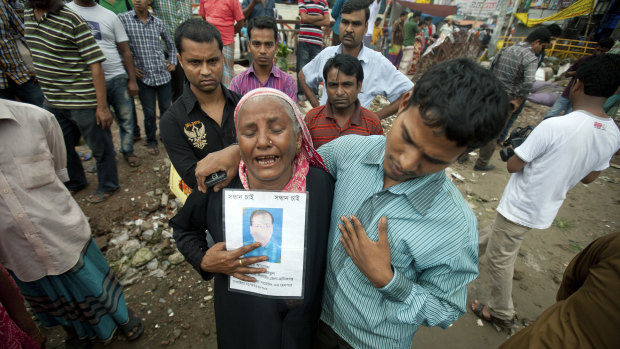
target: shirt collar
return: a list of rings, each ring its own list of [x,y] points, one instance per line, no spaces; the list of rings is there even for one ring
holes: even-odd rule
[[[199,104],[194,94],[191,89],[189,83],[185,83],[183,93],[181,97],[184,106],[187,112],[191,112],[196,105]],[[230,103],[236,105],[235,99],[230,90],[226,88],[222,83],[221,86],[227,104]],[[200,108],[199,105],[196,107]]]
[[[419,214],[424,215],[428,212],[435,198],[440,191],[445,179],[445,170],[421,177],[412,179],[395,185],[387,189],[387,190],[396,195],[404,195],[413,207]],[[365,164],[380,166],[381,173],[383,174],[383,166],[385,154],[385,141],[376,145],[361,162]]]
[[[361,110],[361,106],[358,98],[355,102],[355,109],[349,120],[350,124],[359,126],[362,125]],[[326,103],[325,114],[327,118],[335,119],[333,115],[331,104],[328,99],[328,102]]]
[[[362,42],[362,47],[359,52],[357,58],[362,62],[368,63],[370,59],[370,49],[366,47],[365,47]],[[337,48],[337,53],[342,53],[342,50],[343,46],[341,43]]]
[[[135,11],[135,9],[130,10],[133,12],[133,17],[138,20],[140,20],[140,19]],[[151,13],[147,11],[148,16],[147,18],[147,22],[151,20],[152,18]]]
[[[277,78],[281,78],[281,71],[273,64],[271,69],[270,74],[271,75]],[[254,68],[254,64],[252,63],[248,69],[247,72],[247,74],[251,74],[255,76],[256,76],[256,74]]]
[[[14,115],[12,111],[8,106],[9,103],[0,103],[0,120],[6,119],[7,120],[13,120],[17,122],[19,125],[19,122]]]

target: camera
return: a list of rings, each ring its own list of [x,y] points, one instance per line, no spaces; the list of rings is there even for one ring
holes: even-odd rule
[[[529,135],[533,131],[533,127],[529,125],[525,127],[518,127],[511,132],[509,137],[504,143],[504,148],[500,150],[500,156],[502,161],[506,162],[510,157],[514,155],[514,149],[521,145],[525,141]]]

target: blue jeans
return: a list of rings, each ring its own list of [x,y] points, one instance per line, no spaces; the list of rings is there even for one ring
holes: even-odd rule
[[[303,42],[299,42],[297,46],[296,53],[297,64],[296,68],[297,74],[302,70],[304,66],[308,63],[317,55],[321,52],[323,46]],[[303,95],[303,91],[298,80],[297,85],[299,95]],[[317,94],[318,90],[315,88],[313,93]]]
[[[158,101],[160,116],[162,116],[169,107],[171,103],[171,94],[172,96],[170,82],[160,86],[150,86],[145,84],[138,78],[139,95],[143,110],[144,116],[144,127],[145,129],[147,146],[152,147],[157,145],[156,132],[157,128],[156,117],[156,100]]]
[[[97,173],[98,181],[97,192],[110,192],[120,188],[114,150],[110,128],[104,129],[96,124],[95,113],[95,109],[59,109],[51,107],[49,104],[45,103],[44,107],[54,115],[62,130],[64,138],[67,154],[67,168],[70,180],[64,184],[70,190],[79,190],[84,188],[87,184],[86,176],[79,157],[75,149],[82,136],[90,148],[96,161]]]
[[[42,92],[38,83],[34,82],[34,79],[32,78],[26,82],[20,85],[16,84],[12,79],[7,77],[7,82],[8,86],[4,89],[0,89],[0,98],[4,99],[15,100],[17,98],[22,102],[31,104],[35,105],[39,107],[43,107],[44,103],[44,96]]]
[[[571,112],[572,112],[572,106],[569,99],[564,97],[560,96],[549,110],[543,119],[543,120],[549,118],[553,117],[567,114]]]
[[[126,75],[123,74],[106,81],[107,99],[108,105],[113,107],[114,111],[113,114],[119,126],[120,142],[120,152],[126,155],[133,155],[133,128],[134,126],[132,116],[133,110],[132,105],[134,100],[129,97],[127,90],[127,83],[128,79]]]

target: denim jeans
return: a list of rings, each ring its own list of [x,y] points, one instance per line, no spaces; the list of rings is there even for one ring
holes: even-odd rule
[[[106,81],[107,99],[108,105],[113,107],[114,111],[113,114],[119,126],[120,142],[120,152],[126,155],[133,155],[133,128],[132,109],[133,99],[130,98],[127,91],[127,84],[128,80],[127,75],[123,74]]]
[[[297,63],[296,70],[299,75],[299,73],[307,63],[308,63],[317,55],[321,52],[323,46],[307,43],[301,42],[297,44],[296,55]],[[299,82],[297,82],[298,94],[302,96],[303,91]],[[315,88],[313,93],[317,94],[318,90]]]
[[[45,103],[45,108],[55,116],[62,130],[67,152],[67,168],[70,180],[64,183],[69,190],[79,190],[84,188],[87,184],[86,176],[79,157],[75,149],[82,136],[90,148],[93,156],[96,160],[97,173],[98,181],[97,192],[108,192],[113,191],[119,188],[119,182],[114,149],[110,128],[104,129],[96,124],[95,113],[95,109],[59,109],[51,107],[49,104]]]
[[[549,118],[553,117],[567,114],[571,112],[572,112],[572,106],[569,99],[564,97],[560,96],[549,110],[543,119],[543,120]]]
[[[17,98],[22,102],[31,104],[35,105],[39,107],[43,107],[44,103],[44,96],[42,92],[38,83],[34,82],[34,79],[32,78],[23,84],[19,85],[9,78],[7,78],[7,82],[8,86],[4,89],[0,89],[0,98],[4,99],[15,100]]]
[[[156,132],[157,128],[156,117],[156,100],[158,101],[160,116],[162,116],[169,107],[171,103],[171,89],[170,82],[160,86],[148,86],[138,79],[139,95],[143,110],[144,116],[144,127],[145,129],[147,146],[156,146],[157,144]]]

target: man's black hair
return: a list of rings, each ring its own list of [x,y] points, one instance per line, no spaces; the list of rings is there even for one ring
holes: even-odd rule
[[[408,11],[405,10],[400,13],[400,17],[405,16],[409,15],[408,14]]]
[[[261,209],[257,209],[252,212],[250,216],[250,224],[252,224],[252,219],[253,221],[254,216],[259,215],[269,215],[271,218],[273,224],[274,220],[274,219],[272,214],[268,211]]]
[[[368,0],[349,0],[344,3],[344,4],[341,10],[341,14],[348,14],[361,10],[365,10],[365,23],[367,23],[369,19],[370,15],[369,2]]]
[[[360,62],[357,58],[347,54],[338,54],[326,61],[323,71],[323,77],[325,82],[327,82],[327,76],[330,70],[334,68],[348,76],[355,76],[358,83],[363,82],[364,74],[362,66]]]
[[[377,16],[375,20],[375,23],[383,21],[382,20],[382,18]]]
[[[562,30],[560,26],[556,24],[551,24],[546,26],[546,27],[549,31],[551,36],[556,38],[561,36],[562,34]]]
[[[183,50],[182,43],[182,39],[184,38],[200,43],[216,41],[218,45],[219,50],[222,51],[223,45],[220,33],[212,24],[202,19],[189,19],[180,24],[176,29],[174,35],[175,45],[178,53],[181,54]]]
[[[432,23],[433,17],[429,16],[428,16],[423,19],[425,21],[431,21]]]
[[[465,57],[438,63],[425,72],[415,85],[407,108],[417,107],[426,126],[433,128],[439,128],[446,138],[456,143],[460,147],[465,147],[469,150],[475,149],[493,140],[503,129],[510,111],[508,96],[499,80],[488,70]]]
[[[278,40],[278,31],[277,24],[274,18],[265,16],[259,16],[251,19],[248,24],[247,29],[248,34],[250,41],[252,36],[251,32],[253,28],[260,29],[269,29],[273,30],[274,36],[274,41],[277,42]]]
[[[584,93],[589,96],[596,97],[601,97],[608,98],[613,95],[620,85],[620,56],[613,54],[601,54],[589,59],[578,67],[575,77],[584,84]]]
[[[411,18],[421,17],[422,13],[419,11],[414,11],[412,16]]]
[[[597,44],[601,47],[603,48],[610,49],[614,46],[615,42],[612,38],[603,38],[605,39],[600,39]]]
[[[542,43],[549,43],[551,40],[551,34],[549,30],[545,27],[540,27],[531,32],[526,38],[527,43],[532,43],[538,40]]]

